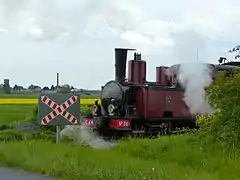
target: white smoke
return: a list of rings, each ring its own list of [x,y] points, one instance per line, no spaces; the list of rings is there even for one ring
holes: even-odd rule
[[[184,95],[184,99],[186,103],[189,108],[191,114],[195,115],[200,114],[210,113],[212,110],[211,106],[207,102],[205,88],[209,86],[212,82],[211,71],[210,66],[206,63],[208,60],[208,52],[205,46],[205,42],[206,38],[201,36],[195,32],[190,31],[186,34],[183,34],[176,38],[177,43],[173,51],[174,55],[172,56],[180,61],[180,65],[178,75],[178,80],[181,85],[185,90]]]
[[[184,100],[189,108],[191,114],[195,115],[198,114],[206,114],[211,112],[212,110],[211,106],[207,103],[205,88],[209,86],[211,84],[212,80],[211,74],[211,70],[206,64],[199,62],[194,62],[190,63],[183,63],[180,65],[179,72],[178,80],[183,87],[185,88],[184,95]]]
[[[67,125],[61,132],[61,138],[66,137],[72,138],[73,139],[75,143],[82,145],[85,145],[83,144],[90,146],[94,148],[101,149],[108,149],[113,147],[116,146],[116,143],[112,141],[107,141],[102,138],[96,133],[89,129],[81,125]]]

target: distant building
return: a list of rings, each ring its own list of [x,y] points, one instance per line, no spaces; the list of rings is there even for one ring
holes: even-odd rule
[[[33,89],[33,92],[41,92],[42,91],[41,87],[35,87],[37,88]]]

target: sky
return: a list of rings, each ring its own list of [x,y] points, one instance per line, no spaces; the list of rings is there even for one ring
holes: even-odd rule
[[[41,0],[0,0],[0,81],[9,77],[11,85],[18,84],[26,87],[33,83],[42,86],[56,84],[56,73],[60,72],[60,84],[70,84],[78,88],[98,89],[108,81],[114,78],[114,47],[121,47],[135,48],[147,62],[147,80],[155,81],[156,66],[165,65],[169,66],[174,64],[183,62],[196,61],[198,47],[199,61],[213,63],[217,63],[219,56],[232,56],[224,54],[234,46],[239,45],[240,33],[240,1],[234,0],[203,0],[199,1],[181,0],[153,0],[149,1],[143,0]],[[133,59],[133,52],[130,52],[128,58]]]

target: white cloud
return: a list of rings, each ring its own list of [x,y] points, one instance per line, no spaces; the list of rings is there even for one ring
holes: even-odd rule
[[[0,33],[8,33],[8,30],[1,28],[0,29]]]

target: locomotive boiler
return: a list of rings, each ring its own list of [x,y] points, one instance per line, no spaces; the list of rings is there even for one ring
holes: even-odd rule
[[[156,67],[156,82],[148,82],[146,79],[146,61],[142,59],[141,54],[134,53],[134,58],[128,61],[128,78],[126,74],[127,54],[130,49],[115,48],[115,79],[109,81],[102,87],[101,94],[101,105],[95,104],[92,115],[83,117],[82,124],[97,131],[104,136],[114,136],[117,134],[133,133],[149,135],[150,134],[163,133],[167,134],[177,127],[195,127],[195,116],[189,113],[189,109],[184,100],[184,90],[178,82],[177,77],[178,70],[180,65],[177,64],[170,67],[162,66]],[[210,64],[206,64],[210,67],[212,78],[214,78],[216,71],[215,65]]]

